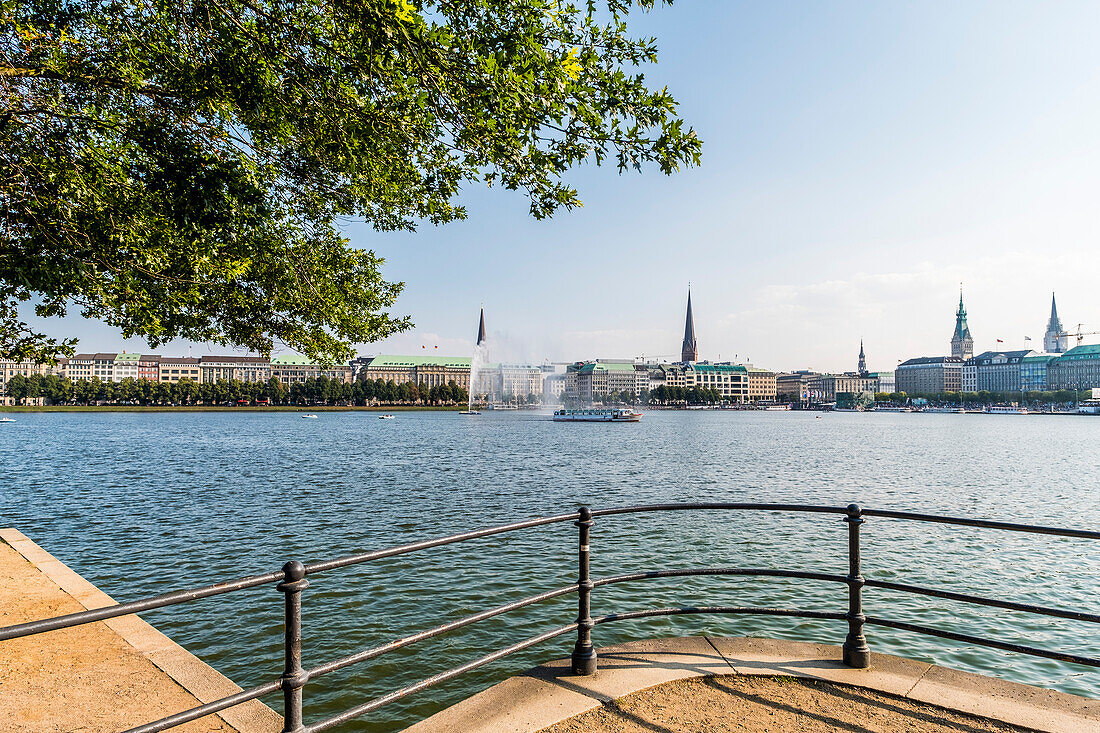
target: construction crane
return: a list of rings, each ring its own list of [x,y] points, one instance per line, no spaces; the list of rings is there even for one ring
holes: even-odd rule
[[[1074,336],[1076,337],[1076,346],[1081,346],[1084,336],[1091,335],[1100,335],[1100,331],[1091,331],[1087,332],[1082,330],[1083,324],[1079,323],[1075,333],[1071,333],[1065,332],[1056,334],[1056,338],[1060,338]]]

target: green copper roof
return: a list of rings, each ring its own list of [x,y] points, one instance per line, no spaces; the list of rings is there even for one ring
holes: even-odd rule
[[[624,371],[634,372],[635,368],[633,364],[623,363],[614,363],[593,362],[585,364],[578,369],[579,372],[585,372],[604,371],[608,372],[613,371],[619,372]]]
[[[120,353],[115,356],[114,362],[136,362],[141,359],[141,355],[136,353]]]
[[[1058,358],[1059,354],[1035,354],[1033,355],[1023,357],[1021,361],[1028,363],[1035,363],[1048,362],[1053,359]]]
[[[1059,360],[1065,360],[1091,358],[1100,358],[1100,344],[1089,344],[1075,347],[1064,353],[1059,356]]]
[[[370,362],[368,368],[405,368],[423,366],[434,366],[458,368],[471,368],[471,358],[465,357],[386,355],[379,355]]]
[[[729,373],[736,372],[740,373],[748,371],[744,365],[705,364],[695,363],[690,366],[695,372],[720,372]]]

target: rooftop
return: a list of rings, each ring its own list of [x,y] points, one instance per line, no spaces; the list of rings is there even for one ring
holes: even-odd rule
[[[381,368],[405,368],[423,366],[436,366],[456,368],[471,368],[471,357],[430,356],[390,355],[378,355],[370,361],[368,368],[372,369]]]
[[[1061,360],[1065,360],[1087,358],[1100,358],[1100,344],[1089,344],[1077,346],[1071,349],[1058,357]]]
[[[578,368],[578,372],[585,372],[604,371],[609,372],[613,371],[618,372],[632,372],[636,371],[633,362],[589,362],[582,365]]]

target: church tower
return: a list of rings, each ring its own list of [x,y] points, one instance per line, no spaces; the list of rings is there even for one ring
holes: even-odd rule
[[[1046,332],[1044,338],[1044,350],[1048,353],[1065,353],[1068,349],[1069,343],[1069,339],[1068,335],[1060,335],[1065,333],[1063,326],[1058,316],[1054,294],[1052,292],[1052,297],[1051,312]]]
[[[697,345],[694,330],[690,288],[689,288],[684,339],[683,339],[681,359],[682,362],[693,362],[697,361]]]
[[[869,373],[867,369],[865,353],[862,338],[858,360],[858,375],[865,378]]]
[[[965,360],[973,357],[973,340],[967,324],[967,314],[963,302],[962,291],[960,287],[959,305],[956,314],[956,325],[951,341],[951,355]]]

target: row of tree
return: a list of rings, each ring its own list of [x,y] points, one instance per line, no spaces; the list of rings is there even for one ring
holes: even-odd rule
[[[970,405],[979,406],[1016,403],[1021,404],[1068,404],[1091,398],[1092,394],[1091,390],[1079,390],[1064,389],[1052,391],[989,391],[985,390],[974,392],[943,392],[927,394],[908,394],[904,392],[882,393],[875,393],[875,401],[892,403],[902,405],[914,399],[924,399],[933,404],[959,406]]]
[[[322,376],[287,385],[274,377],[265,382],[222,380],[212,383],[198,383],[186,378],[174,383],[128,378],[115,382],[93,377],[89,380],[74,380],[56,375],[33,375],[29,377],[17,374],[8,380],[5,392],[18,404],[41,398],[50,404],[217,405],[237,404],[314,405],[444,405],[465,403],[468,398],[466,390],[452,381],[447,384],[434,386],[378,380],[366,380],[348,383]]]

